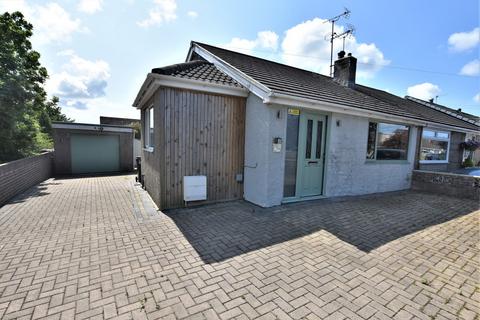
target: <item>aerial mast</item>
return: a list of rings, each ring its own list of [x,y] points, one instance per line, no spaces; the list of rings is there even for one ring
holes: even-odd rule
[[[334,39],[341,37],[343,37],[343,48],[345,45],[345,38],[348,36],[353,34],[354,30],[353,26],[352,26],[346,31],[340,34],[336,34],[334,30],[334,26],[337,21],[341,18],[344,17],[342,18],[348,19],[350,15],[351,11],[346,8],[345,8],[344,12],[334,17],[327,20],[326,22],[330,22],[331,24],[330,45],[331,49],[330,56],[330,75],[332,78],[333,74],[333,43]]]

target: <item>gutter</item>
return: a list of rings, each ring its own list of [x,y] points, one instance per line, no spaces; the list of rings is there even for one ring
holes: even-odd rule
[[[298,97],[276,92],[271,92],[267,97],[263,99],[263,103],[268,104],[278,104],[290,106],[294,106],[335,113],[339,113],[363,117],[381,119],[391,121],[395,121],[425,127],[432,128],[453,130],[453,131],[469,133],[470,132],[479,132],[474,130],[422,120],[387,114],[380,112],[356,108],[328,102],[322,102],[311,99]]]
[[[149,73],[136,98],[133,104],[133,106],[140,110],[145,103],[156,91],[160,87],[165,87],[187,89],[197,91],[231,96],[246,97],[248,96],[249,92],[246,88],[226,85],[210,82],[177,77],[153,73]]]

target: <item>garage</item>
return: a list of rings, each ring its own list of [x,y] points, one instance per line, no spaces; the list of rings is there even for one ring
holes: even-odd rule
[[[72,134],[70,139],[71,149],[72,174],[85,173],[118,172],[120,168],[119,157],[119,137],[111,135],[96,135]]]
[[[107,125],[69,123],[60,122],[52,124],[53,132],[55,153],[54,158],[55,172],[60,175],[71,174],[96,174],[122,172],[133,170],[133,141],[134,131],[131,127]]]

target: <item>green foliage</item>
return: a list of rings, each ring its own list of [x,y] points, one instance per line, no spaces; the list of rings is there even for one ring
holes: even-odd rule
[[[473,159],[469,158],[465,159],[462,165],[464,166],[462,167],[472,167],[474,166],[474,162]]]
[[[58,104],[59,100],[55,97],[48,102],[43,86],[48,76],[47,71],[39,62],[40,54],[33,50],[29,39],[32,35],[33,29],[32,25],[26,21],[20,12],[0,14],[0,162],[13,160],[34,154],[47,147],[51,149],[51,121],[70,121],[62,114]]]
[[[141,124],[138,122],[133,122],[132,121],[131,126],[134,130],[134,135],[135,139],[141,139]]]

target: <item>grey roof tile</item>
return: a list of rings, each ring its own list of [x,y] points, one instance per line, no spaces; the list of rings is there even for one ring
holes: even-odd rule
[[[168,66],[160,68],[156,68],[152,69],[152,73],[172,76],[176,77],[203,81],[236,87],[242,87],[239,83],[229,76],[217,69],[213,64],[206,61],[198,60],[182,63]]]
[[[329,77],[316,73],[267,60],[197,42],[193,42],[234,67],[267,87],[274,92],[282,93],[298,97],[339,104],[355,108],[415,119],[476,130],[480,130],[480,127],[444,113],[394,95],[377,89],[356,85],[355,90],[338,84]]]

